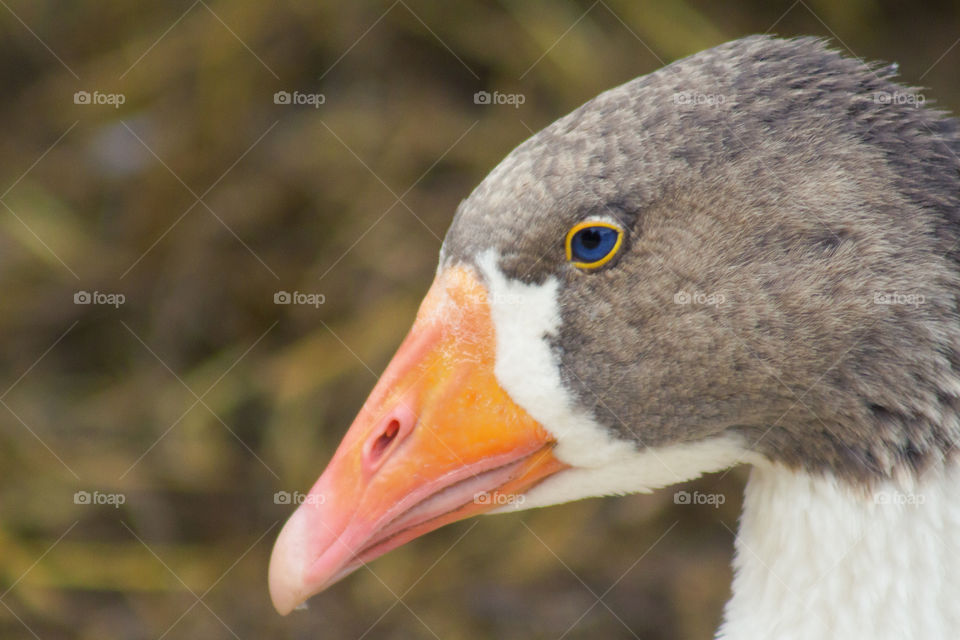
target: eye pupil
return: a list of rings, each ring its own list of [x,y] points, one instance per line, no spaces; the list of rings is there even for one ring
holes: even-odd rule
[[[619,246],[621,233],[618,229],[600,224],[582,227],[572,233],[568,240],[569,244],[569,257],[582,267],[593,268],[600,266],[610,259]]]
[[[593,250],[600,246],[602,239],[601,234],[595,229],[585,229],[582,233],[581,244],[588,250]]]

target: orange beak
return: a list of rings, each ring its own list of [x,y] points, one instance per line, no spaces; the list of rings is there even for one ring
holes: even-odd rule
[[[271,557],[269,573],[270,594],[277,610],[283,615],[365,563],[410,540],[450,522],[478,514],[514,501],[533,485],[566,466],[552,455],[554,439],[501,389],[494,374],[496,339],[486,289],[471,269],[456,266],[438,275],[420,308],[415,324],[353,423],[328,466],[279,535]]]

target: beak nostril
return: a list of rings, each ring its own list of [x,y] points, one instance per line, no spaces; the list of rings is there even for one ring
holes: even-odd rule
[[[370,451],[371,462],[376,462],[393,441],[399,432],[400,428],[399,422],[394,418],[388,424],[382,433],[374,441]]]
[[[379,427],[370,433],[362,451],[362,462],[366,472],[373,473],[386,462],[397,448],[400,442],[410,435],[417,421],[416,415],[403,403],[393,407],[388,414],[381,419]]]

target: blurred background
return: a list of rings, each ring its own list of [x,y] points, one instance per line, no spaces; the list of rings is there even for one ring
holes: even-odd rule
[[[751,33],[818,34],[860,57],[900,62],[901,77],[950,110],[960,106],[960,6],[956,3],[805,0],[774,2],[669,1],[364,2],[216,0],[57,2],[49,0],[1,0],[0,5],[0,287],[0,332],[0,638],[71,638],[711,638],[729,591],[732,544],[745,472],[715,474],[679,489],[723,496],[723,505],[674,505],[674,490],[456,523],[393,552],[311,601],[310,609],[281,619],[270,606],[265,575],[272,543],[299,494],[313,483],[407,329],[432,277],[440,243],[457,204],[513,146],[599,92],[705,48]],[[479,91],[518,96],[506,104],[477,104]],[[312,294],[304,304],[283,304],[282,292]]]

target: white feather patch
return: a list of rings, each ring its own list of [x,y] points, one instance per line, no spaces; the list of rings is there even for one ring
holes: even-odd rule
[[[592,496],[648,491],[742,462],[755,465],[747,487],[736,551],[733,591],[718,638],[724,640],[849,638],[854,640],[955,639],[960,631],[960,465],[933,471],[917,481],[890,483],[873,491],[841,483],[834,476],[814,476],[769,463],[732,436],[655,448],[637,449],[633,443],[618,439],[578,406],[562,383],[560,365],[547,340],[556,335],[561,321],[557,300],[558,281],[551,278],[538,287],[507,279],[497,266],[498,255],[490,249],[478,261],[490,291],[491,310],[497,336],[496,377],[511,398],[557,438],[556,456],[575,468],[553,475],[527,493],[524,501],[506,505],[498,512],[543,506]],[[629,425],[642,433],[643,425]]]
[[[960,473],[956,465],[929,473],[918,481],[906,484],[888,483],[873,492],[842,484],[832,476],[813,476],[774,464],[757,464],[750,474],[736,547],[733,596],[726,609],[724,623],[718,637],[724,640],[767,638],[792,639],[937,640],[958,638],[960,631]]]
[[[725,436],[693,443],[639,450],[634,443],[616,437],[578,406],[562,384],[560,364],[547,339],[556,335],[561,323],[557,299],[558,281],[551,277],[539,286],[509,279],[499,270],[497,253],[491,248],[479,256],[478,263],[489,289],[489,301],[497,340],[495,374],[499,383],[515,401],[556,438],[555,456],[574,468],[554,475],[529,491],[522,503],[509,505],[500,511],[536,507],[594,496],[647,491],[693,478],[707,472],[726,468],[745,459],[745,450],[735,438]]]

